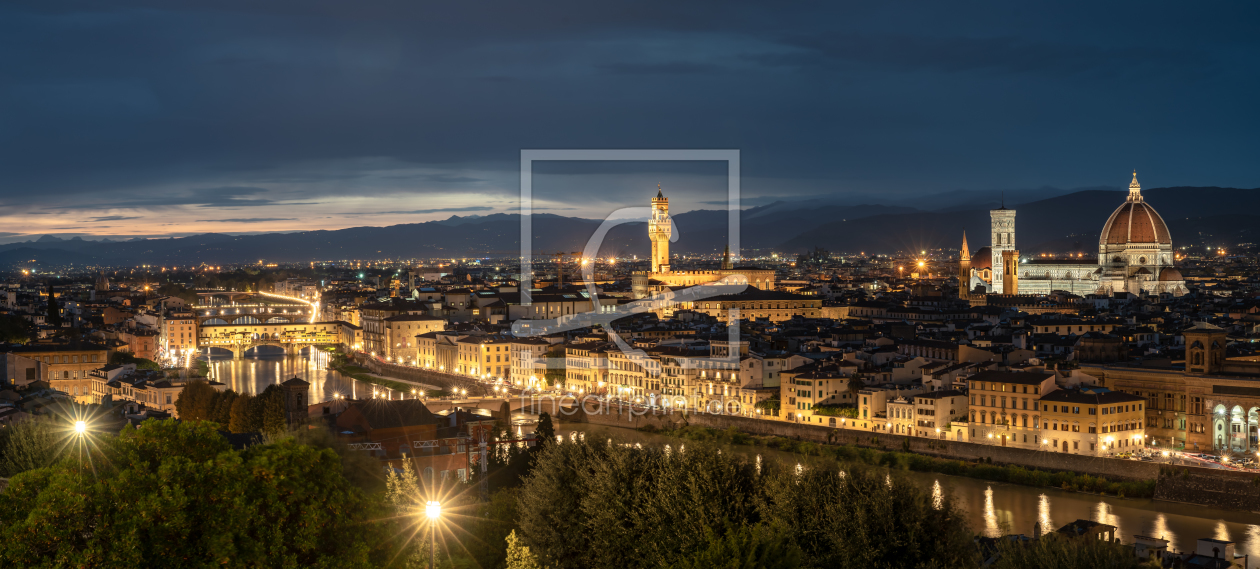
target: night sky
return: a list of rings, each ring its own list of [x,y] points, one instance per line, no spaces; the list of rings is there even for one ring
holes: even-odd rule
[[[1181,2],[995,3],[578,1],[574,2],[265,1],[5,2],[0,15],[0,243],[48,234],[123,237],[296,230],[405,223],[516,210],[520,148],[739,148],[746,205],[825,194],[858,202],[966,189],[1125,188],[1135,167],[1145,187],[1189,185],[1260,187],[1256,157],[1260,152],[1260,3],[1209,4]],[[660,181],[678,211],[722,204],[726,171],[717,164],[548,164],[537,172],[535,210],[595,218],[624,205],[644,205]]]

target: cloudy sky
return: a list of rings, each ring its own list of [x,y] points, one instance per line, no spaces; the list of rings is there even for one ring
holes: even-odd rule
[[[0,241],[24,240],[41,234],[107,236],[276,231],[406,223],[516,209],[521,148],[739,148],[745,203],[818,195],[903,197],[959,189],[1124,187],[1134,167],[1147,187],[1182,185],[1260,186],[1255,160],[1260,122],[1260,14],[1255,3],[1207,6],[1158,2],[1054,3],[1038,8],[1019,3],[563,1],[541,2],[296,1],[222,0],[6,2],[0,8]],[[538,169],[535,210],[596,217],[615,207],[640,204],[662,182],[678,209],[713,206],[724,190],[724,169],[712,164],[560,164]]]

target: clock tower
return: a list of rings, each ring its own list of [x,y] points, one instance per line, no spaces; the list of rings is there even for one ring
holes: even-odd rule
[[[669,214],[668,198],[664,197],[658,183],[658,195],[651,200],[652,210],[649,222],[649,235],[651,242],[652,253],[651,260],[651,272],[656,273],[666,273],[670,272],[669,244],[672,233],[672,224]]]

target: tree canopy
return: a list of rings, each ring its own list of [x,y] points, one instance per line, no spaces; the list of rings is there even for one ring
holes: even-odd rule
[[[336,453],[287,440],[233,451],[211,424],[197,421],[149,420],[137,429],[126,429],[121,435],[100,441],[90,459],[96,471],[79,469],[74,459],[15,475],[4,493],[6,507],[0,510],[0,565],[17,567],[88,566],[98,567],[147,566],[159,560],[164,567],[244,566],[295,567],[366,567],[384,565],[391,557],[388,522],[384,524],[380,501],[363,494],[343,477]]]

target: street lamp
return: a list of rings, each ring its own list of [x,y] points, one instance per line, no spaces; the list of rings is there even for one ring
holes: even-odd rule
[[[441,506],[439,502],[435,501],[427,501],[425,512],[430,521],[430,535],[431,539],[430,548],[430,569],[435,569],[435,531],[436,525],[441,513]]]

